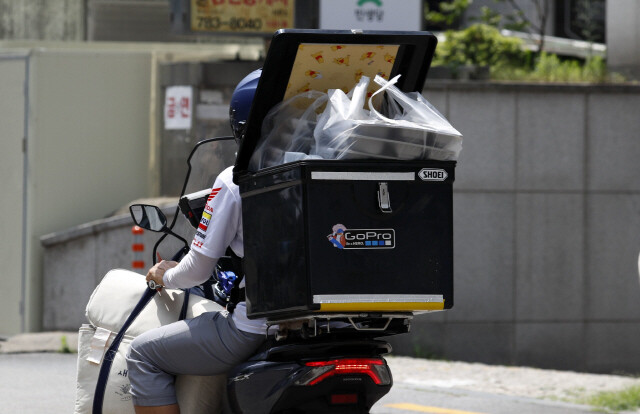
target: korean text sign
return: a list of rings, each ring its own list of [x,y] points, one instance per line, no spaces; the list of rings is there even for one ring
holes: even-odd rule
[[[173,86],[166,89],[164,109],[165,129],[170,130],[185,129],[190,129],[192,124],[193,104],[193,94],[192,87],[188,86]]]
[[[295,0],[191,0],[191,30],[197,32],[234,32],[257,33],[272,33],[278,29],[294,27],[294,6]]]
[[[418,31],[422,30],[423,12],[422,0],[320,0],[320,29],[347,30],[352,29]]]

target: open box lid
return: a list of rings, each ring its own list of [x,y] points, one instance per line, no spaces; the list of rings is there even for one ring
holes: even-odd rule
[[[401,73],[397,87],[406,92],[421,91],[437,44],[437,38],[429,32],[375,31],[349,30],[342,31],[282,29],[274,34],[264,63],[249,115],[245,134],[239,149],[234,170],[234,178],[247,172],[250,159],[260,140],[263,120],[269,111],[280,102],[305,91],[316,90],[325,92],[329,89],[342,89],[346,92],[355,86],[361,74],[373,78],[377,73],[389,80]]]

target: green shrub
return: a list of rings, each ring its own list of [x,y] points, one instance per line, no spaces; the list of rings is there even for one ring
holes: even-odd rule
[[[520,39],[507,37],[500,34],[499,29],[483,24],[475,24],[464,30],[460,31],[447,31],[445,41],[437,48],[433,64],[450,68],[455,75],[463,67],[473,66],[478,67],[488,67],[491,79],[502,81],[516,81],[582,83],[622,82],[626,80],[621,75],[608,73],[605,60],[598,56],[592,56],[583,62],[576,59],[561,59],[556,55],[543,52],[535,59],[532,52],[523,50],[523,43]]]
[[[543,52],[536,57],[533,52],[525,50],[522,40],[503,36],[497,28],[490,25],[477,23],[461,31],[450,30],[446,32],[446,40],[438,46],[433,62],[434,66],[444,66],[451,69],[455,78],[460,74],[463,67],[488,67],[491,79],[502,81],[513,81],[583,83],[624,82],[625,78],[615,73],[608,73],[605,60],[598,56],[593,56],[583,61],[575,59],[560,59],[557,55]]]
[[[620,82],[625,79],[608,73],[604,59],[598,56],[592,57],[583,62],[574,59],[566,60],[562,60],[557,56],[553,54],[548,54],[543,52],[536,61],[532,70],[528,70],[524,68],[508,68],[500,70],[492,71],[492,79],[497,80],[527,81],[538,82],[584,83]]]
[[[68,344],[67,338],[66,335],[62,335],[64,336],[61,336],[61,346],[59,350],[59,352],[64,353],[70,353],[72,352]]]
[[[582,70],[580,65],[576,60],[562,61],[554,54],[549,54],[542,52],[534,68],[530,75],[529,80],[553,82],[580,82],[582,78]]]
[[[587,59],[582,69],[583,71],[583,78],[588,82],[598,82],[613,81],[613,79],[609,78],[605,60],[602,57],[597,56]]]
[[[634,386],[621,391],[613,392],[602,392],[590,398],[586,401],[590,404],[608,411],[634,410],[640,407],[640,386]]]
[[[520,39],[506,37],[500,34],[498,29],[485,24],[474,24],[466,29],[459,31],[446,31],[446,41],[437,48],[434,63],[455,69],[465,66],[489,66],[492,72],[506,68],[514,68],[525,67],[530,60],[530,53],[523,50],[522,43]]]

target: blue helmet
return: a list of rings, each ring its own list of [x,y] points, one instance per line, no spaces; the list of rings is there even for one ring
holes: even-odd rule
[[[262,69],[259,69],[252,72],[239,82],[232,95],[230,104],[229,113],[231,127],[236,140],[240,140],[245,132],[245,127],[249,114]]]

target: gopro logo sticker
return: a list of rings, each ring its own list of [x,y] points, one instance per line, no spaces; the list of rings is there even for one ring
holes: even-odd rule
[[[425,181],[444,181],[449,177],[446,171],[442,169],[426,168],[420,170],[418,174],[419,178]]]
[[[347,229],[343,224],[336,224],[333,228],[333,232],[327,236],[329,242],[335,247],[339,249],[391,249],[395,248],[395,231],[392,229]]]

